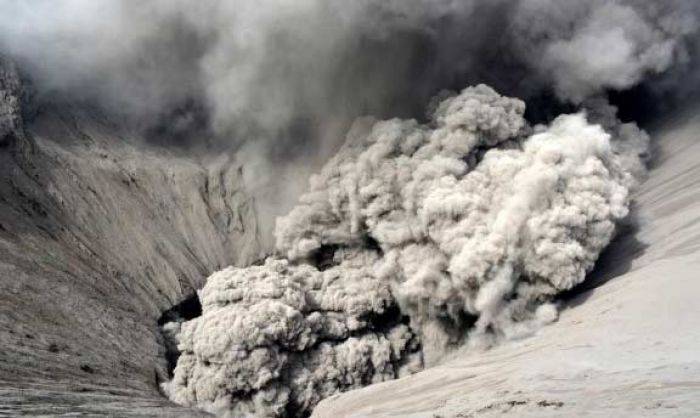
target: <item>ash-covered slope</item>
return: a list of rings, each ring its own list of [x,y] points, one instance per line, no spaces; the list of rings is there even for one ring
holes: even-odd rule
[[[208,274],[224,266],[247,264],[261,255],[253,203],[242,188],[240,164],[224,159],[203,163],[148,146],[138,133],[88,108],[53,105],[33,109],[14,65],[3,60],[0,64],[0,294],[0,414],[30,413],[56,415],[63,413],[160,414],[166,413],[192,416],[198,413],[176,407],[158,393],[158,382],[165,377],[165,362],[157,324],[160,314],[199,288]]]
[[[695,416],[700,408],[700,365],[697,354],[700,349],[700,332],[697,326],[700,309],[697,299],[700,287],[697,277],[700,261],[700,144],[698,136],[700,117],[692,115],[656,130],[654,137],[658,145],[657,158],[648,178],[635,195],[638,227],[619,237],[601,259],[597,269],[584,285],[588,289],[567,301],[557,323],[542,329],[534,337],[506,343],[486,352],[462,351],[441,365],[409,377],[336,396],[321,402],[313,412],[316,417],[357,416],[447,417],[516,416]]]

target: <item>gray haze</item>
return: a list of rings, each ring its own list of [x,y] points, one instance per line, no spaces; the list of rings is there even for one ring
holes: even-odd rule
[[[246,176],[250,187],[257,190],[261,217],[270,225],[275,216],[286,212],[305,187],[305,179],[335,152],[352,120],[361,115],[422,117],[425,103],[442,89],[458,90],[483,81],[503,93],[530,101],[545,97],[546,106],[531,106],[535,113],[562,102],[579,103],[589,97],[649,82],[659,94],[681,94],[690,89],[662,77],[669,71],[687,81],[692,68],[690,39],[697,31],[700,5],[695,1],[587,0],[434,0],[382,1],[300,0],[188,2],[183,0],[123,1],[57,0],[4,0],[0,5],[0,49],[18,60],[34,81],[41,99],[71,98],[99,104],[112,112],[124,114],[146,127],[164,127],[165,139],[183,135],[187,144],[209,141],[239,152],[248,165]]]
[[[237,140],[248,140],[247,136],[281,135],[296,123],[326,121],[329,116],[356,116],[363,113],[400,115],[422,109],[422,104],[441,89],[485,82],[510,95],[529,96],[551,86],[560,98],[577,102],[608,89],[628,89],[647,77],[688,63],[689,37],[698,29],[696,2],[674,0],[666,2],[589,0],[478,1],[474,0],[345,1],[333,0],[206,2],[169,1],[7,0],[0,5],[0,40],[3,50],[23,62],[43,92],[55,91],[81,98],[91,98],[131,114],[148,114],[183,105],[188,100],[200,100],[209,112],[215,132],[245,134]]]
[[[83,0],[41,1],[4,1],[0,35],[5,50],[27,62],[43,88],[71,91],[75,95],[88,96],[135,111],[156,110],[181,103],[186,98],[203,98],[211,108],[215,126],[223,130],[235,117],[266,127],[286,127],[292,118],[313,111],[327,113],[349,105],[354,112],[371,111],[384,98],[432,95],[437,88],[448,87],[453,78],[500,78],[515,69],[525,72],[514,80],[504,80],[495,87],[524,90],[527,83],[543,85],[553,81],[559,96],[574,100],[607,88],[628,88],[648,74],[661,72],[686,60],[686,36],[697,30],[695,2],[606,1],[602,0],[465,1],[443,0],[382,1],[364,0],[350,2],[313,0],[256,2],[115,1],[93,2]],[[410,96],[400,89],[413,86]]]

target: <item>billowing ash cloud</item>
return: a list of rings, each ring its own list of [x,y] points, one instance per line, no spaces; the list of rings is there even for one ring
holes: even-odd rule
[[[528,313],[547,297],[581,282],[613,235],[616,222],[627,215],[630,189],[634,183],[640,157],[646,150],[646,137],[642,132],[612,141],[600,126],[588,124],[583,114],[560,116],[548,127],[536,127],[530,136],[523,115],[525,105],[520,100],[501,97],[483,84],[442,101],[435,109],[429,125],[395,119],[375,124],[365,131],[358,126],[340,151],[311,182],[311,190],[300,198],[300,204],[277,223],[277,248],[291,260],[309,260],[326,247],[363,247],[367,241],[376,242],[383,257],[376,263],[376,276],[391,283],[404,313],[409,315],[416,330],[431,321],[445,320],[456,323],[465,315],[476,320],[474,333],[510,332],[513,320],[529,319]]]
[[[422,104],[441,89],[483,82],[511,95],[525,98],[551,86],[562,99],[579,101],[608,89],[630,88],[648,76],[687,64],[697,29],[700,6],[695,1],[601,0],[466,0],[358,0],[290,0],[220,2],[108,0],[97,3],[89,0],[7,0],[0,3],[0,47],[15,57],[32,73],[41,90],[93,99],[134,114],[153,114],[196,99],[208,108],[215,131],[243,136],[238,142],[268,136],[277,142],[300,124],[327,123],[329,116],[353,118],[360,114],[405,114],[422,110]]]
[[[168,388],[171,398],[180,404],[200,406],[213,412],[224,412],[232,416],[281,416],[308,413],[322,399],[338,392],[392,379],[421,369],[422,362],[416,335],[403,322],[388,284],[375,280],[370,268],[377,256],[347,252],[345,261],[323,272],[309,265],[294,266],[285,260],[268,260],[264,265],[241,269],[229,268],[212,275],[200,296],[203,303],[203,316],[183,324],[179,336],[181,354],[174,378]]]
[[[580,284],[614,234],[616,222],[627,216],[630,190],[634,185],[647,144],[647,136],[632,126],[616,125],[614,139],[599,126],[588,123],[584,114],[562,115],[549,126],[529,127],[523,117],[525,106],[521,100],[503,97],[482,84],[435,103],[427,125],[412,120],[358,121],[341,149],[311,181],[311,190],[300,198],[300,203],[276,225],[277,248],[282,259],[268,259],[265,265],[241,269],[231,268],[212,275],[202,293],[203,316],[182,325],[179,348],[183,351],[168,389],[174,401],[237,414],[304,415],[322,398],[341,391],[400,376],[425,362],[432,365],[448,348],[464,343],[489,344],[498,339],[523,335],[557,318],[552,296]]]
[[[311,174],[336,151],[348,126],[357,116],[396,117],[420,117],[425,103],[442,89],[459,90],[468,85],[487,83],[502,93],[538,103],[529,109],[540,119],[547,119],[555,101],[578,103],[609,90],[627,89],[641,83],[650,84],[658,97],[687,93],[698,85],[692,52],[696,46],[700,3],[693,0],[526,0],[277,0],[265,1],[105,0],[7,0],[0,2],[0,51],[12,55],[33,78],[41,99],[71,98],[95,102],[114,112],[125,113],[145,127],[158,126],[166,141],[184,137],[186,143],[214,143],[240,152],[241,158],[249,162],[245,175],[251,189],[255,189],[262,219],[271,225],[274,217],[289,210]],[[674,79],[663,77],[672,71]]]
[[[523,34],[525,38],[514,38],[517,46],[523,49],[531,67],[537,72],[541,80],[552,81],[556,93],[561,99],[579,102],[606,89],[622,90],[635,86],[647,77],[660,74],[675,66],[682,67],[688,64],[689,48],[693,47],[691,40],[698,28],[698,6],[696,2],[680,1],[661,2],[632,0],[626,1],[590,0],[586,1],[564,0],[537,0],[518,2],[514,33]]]

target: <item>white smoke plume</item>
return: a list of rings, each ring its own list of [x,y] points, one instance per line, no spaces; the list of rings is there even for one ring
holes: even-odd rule
[[[529,127],[523,116],[526,107],[521,100],[503,97],[482,84],[434,104],[429,124],[397,119],[373,123],[366,119],[357,122],[341,149],[311,181],[311,189],[287,216],[279,219],[276,232],[278,252],[287,259],[268,259],[265,265],[241,269],[230,268],[211,276],[203,292],[203,316],[185,324],[179,337],[182,354],[169,387],[172,399],[185,404],[227,409],[232,414],[305,414],[322,398],[346,389],[393,378],[435,361],[451,347],[466,342],[491,344],[496,339],[518,337],[556,319],[556,309],[550,302],[556,294],[580,284],[614,234],[616,223],[628,214],[630,189],[634,186],[647,137],[631,127],[617,126],[624,134],[613,139],[601,126],[588,123],[584,114],[562,115],[549,126]],[[396,306],[401,312],[386,316]],[[400,321],[406,315],[410,327]]]

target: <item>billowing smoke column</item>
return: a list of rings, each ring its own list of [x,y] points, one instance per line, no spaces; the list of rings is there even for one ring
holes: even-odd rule
[[[197,406],[216,412],[225,412],[233,416],[261,415],[266,416],[296,415],[308,412],[322,399],[340,391],[392,379],[420,369],[422,365],[417,336],[403,323],[388,283],[380,283],[371,271],[378,255],[359,251],[347,251],[339,265],[323,271],[309,265],[291,265],[288,261],[268,259],[264,265],[241,269],[230,268],[212,275],[201,294],[203,313],[201,317],[183,324],[179,336],[181,355],[169,389],[172,399],[179,403]]]
[[[632,126],[616,125],[614,140],[599,126],[588,123],[584,114],[562,115],[549,126],[529,127],[523,116],[525,105],[520,100],[503,97],[482,84],[435,103],[426,126],[412,120],[358,121],[341,149],[311,181],[311,188],[288,215],[278,220],[276,233],[278,253],[284,258],[269,258],[264,265],[242,269],[230,268],[213,275],[202,292],[203,316],[183,324],[179,336],[181,355],[168,390],[175,401],[239,415],[253,413],[267,415],[304,415],[321,399],[341,391],[397,377],[434,362],[451,346],[467,342],[487,345],[496,339],[522,335],[557,318],[552,296],[581,282],[615,232],[615,224],[628,214],[629,195],[646,149],[646,136]]]
[[[510,333],[513,320],[526,320],[543,299],[580,283],[614,233],[615,222],[627,216],[629,190],[635,181],[631,174],[646,148],[645,134],[631,135],[616,145],[599,126],[589,125],[582,114],[558,117],[548,128],[536,127],[532,136],[523,117],[524,104],[516,99],[503,98],[483,84],[441,102],[434,110],[429,127],[398,120],[377,123],[365,133],[355,132],[340,152],[312,182],[311,190],[288,216],[279,221],[277,231],[278,247],[291,260],[313,259],[314,253],[328,246],[356,247],[369,240],[377,243],[384,255],[376,265],[377,278],[392,283],[395,295],[417,330],[435,321],[447,321],[462,330],[464,314],[476,321],[474,332],[481,335],[488,330]]]
[[[429,99],[443,89],[458,89],[483,82],[506,94],[545,105],[530,106],[531,113],[549,115],[546,107],[557,101],[579,103],[590,97],[643,84],[653,91],[655,99],[697,92],[699,70],[692,52],[696,51],[700,2],[693,0],[272,0],[203,1],[163,0],[3,0],[0,4],[0,52],[13,56],[31,75],[42,98],[93,101],[112,112],[122,112],[146,125],[157,125],[165,143],[216,143],[240,152],[248,167],[244,174],[249,188],[257,190],[258,214],[271,226],[275,217],[288,211],[304,188],[307,176],[335,153],[349,124],[358,116],[417,117]]]

